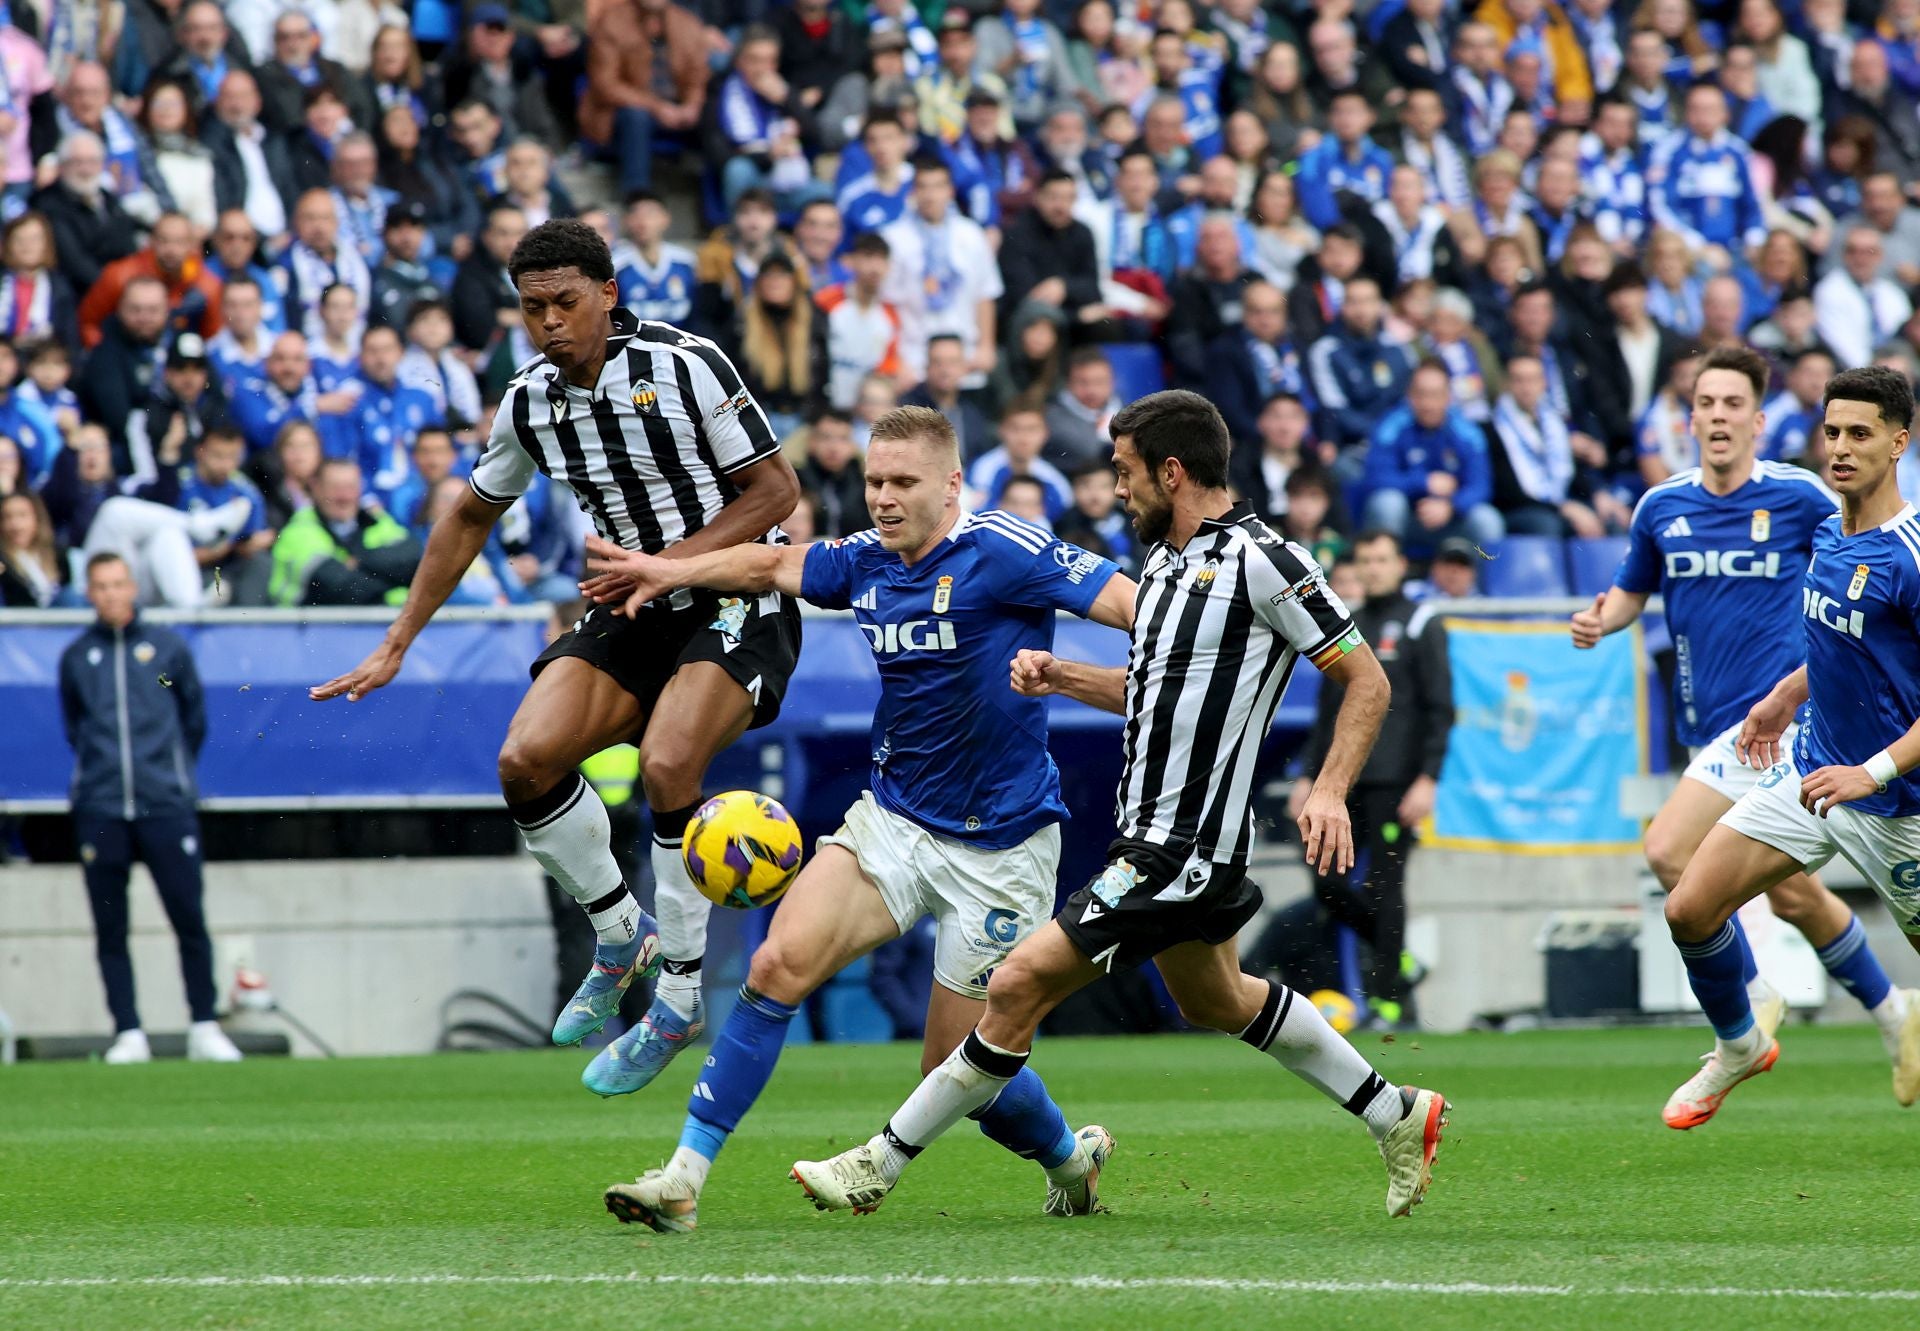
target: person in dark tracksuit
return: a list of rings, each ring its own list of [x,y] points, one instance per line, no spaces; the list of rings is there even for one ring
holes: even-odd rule
[[[133,862],[147,864],[175,933],[192,1020],[187,1042],[190,1059],[237,1062],[241,1055],[216,1022],[212,948],[203,912],[195,763],[207,729],[202,688],[186,642],[166,628],[137,620],[138,589],[128,565],[116,555],[101,553],[87,563],[87,596],[100,618],[64,650],[59,667],[60,695],[65,732],[76,757],[71,802],[80,857],[95,923],[97,954],[116,1031],[107,1063],[147,1062],[152,1053],[137,1012],[128,940],[128,882]]]
[[[1390,1027],[1411,1019],[1407,1008],[1410,986],[1402,966],[1406,910],[1403,883],[1418,824],[1431,812],[1453,720],[1450,672],[1443,627],[1403,592],[1407,566],[1396,537],[1375,530],[1356,539],[1353,558],[1364,599],[1351,612],[1389,678],[1392,700],[1377,741],[1348,798],[1355,846],[1368,860],[1365,881],[1351,884],[1346,875],[1315,875],[1314,894],[1329,915],[1371,946],[1371,960],[1365,979],[1372,1017]],[[1342,690],[1323,681],[1318,698],[1316,722],[1303,755],[1303,773],[1291,792],[1296,816],[1331,743]]]

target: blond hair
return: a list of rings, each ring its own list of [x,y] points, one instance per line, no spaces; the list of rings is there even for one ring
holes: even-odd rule
[[[958,440],[952,425],[944,415],[931,407],[915,406],[894,407],[877,418],[871,428],[870,437],[873,442],[895,442],[918,441],[951,456],[953,468],[957,470],[960,465]]]

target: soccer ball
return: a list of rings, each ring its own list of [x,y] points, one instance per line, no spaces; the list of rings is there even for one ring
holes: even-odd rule
[[[682,842],[682,858],[696,888],[715,905],[735,909],[752,909],[770,904],[783,894],[798,872],[802,857],[802,836],[795,820],[777,800],[752,791],[729,791],[705,800],[688,823]]]
[[[1312,993],[1308,998],[1336,1032],[1344,1035],[1354,1028],[1358,1014],[1356,1006],[1346,994],[1337,990],[1323,989]]]

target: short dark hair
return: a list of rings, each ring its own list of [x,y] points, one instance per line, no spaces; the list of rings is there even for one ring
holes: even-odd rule
[[[451,446],[452,442],[452,433],[445,425],[431,424],[422,427],[418,430],[412,443],[408,450],[410,454],[417,449],[421,441],[430,436],[440,436],[446,438]]]
[[[855,238],[849,247],[848,254],[853,255],[869,255],[886,258],[891,258],[891,245],[879,232],[870,231],[863,233]]]
[[[905,127],[897,111],[883,106],[869,111],[860,131],[860,136],[863,140],[869,130],[877,126],[888,125],[905,132]]]
[[[1901,431],[1911,426],[1915,406],[1912,383],[1903,373],[1881,366],[1870,366],[1842,371],[1827,383],[1822,408],[1840,400],[1868,403],[1877,407],[1882,420]]]
[[[1400,537],[1393,532],[1383,527],[1370,527],[1361,531],[1353,540],[1352,547],[1356,550],[1363,546],[1370,545],[1384,540],[1391,543],[1396,554],[1403,554],[1403,546]]]
[[[263,290],[261,284],[258,279],[244,272],[240,272],[225,278],[222,282],[222,292],[233,288],[250,286],[258,290]]]
[[[1753,387],[1756,402],[1764,399],[1771,379],[1771,372],[1768,362],[1761,354],[1743,345],[1733,344],[1714,347],[1699,365],[1697,374],[1712,370],[1726,370],[1744,375]]]
[[[1009,491],[1016,485],[1030,485],[1039,491],[1043,501],[1046,494],[1046,487],[1040,479],[1031,475],[1012,475],[1002,484],[1000,496],[1003,500]]]
[[[745,190],[736,198],[731,213],[736,216],[747,206],[757,206],[777,214],[778,210],[776,198],[769,189],[759,186],[753,186]]]
[[[517,284],[526,274],[576,267],[590,282],[601,283],[614,279],[614,269],[609,249],[604,239],[592,228],[576,219],[552,219],[527,232],[515,247],[508,263],[509,278]]]
[[[1137,158],[1143,158],[1158,172],[1158,165],[1151,151],[1142,145],[1136,144],[1128,147],[1121,152],[1115,162],[1115,168],[1116,172],[1130,160]],[[1116,107],[1109,110],[1125,110],[1125,107]]]
[[[1634,289],[1647,290],[1650,283],[1639,263],[1631,259],[1621,259],[1614,266],[1602,284],[1603,296],[1609,296],[1623,290]]]
[[[446,301],[438,299],[423,299],[415,301],[408,309],[404,320],[408,326],[427,314],[438,312],[451,318],[451,307]]]
[[[830,420],[851,426],[853,422],[851,413],[829,404],[821,408],[808,419],[807,424],[813,427]]]
[[[1364,249],[1365,243],[1365,236],[1359,226],[1352,222],[1342,221],[1327,229],[1323,234],[1323,240],[1336,238],[1344,240]]]
[[[654,203],[663,207],[667,206],[664,199],[657,193],[649,189],[635,189],[627,193],[623,200],[623,211],[631,209],[644,203]]]
[[[915,173],[915,179],[924,174],[933,173],[946,174],[950,179],[953,174],[952,166],[944,157],[930,153],[916,155],[910,163]]]
[[[1197,485],[1213,490],[1227,486],[1230,437],[1221,413],[1208,399],[1188,390],[1175,389],[1152,393],[1133,402],[1114,415],[1109,430],[1115,441],[1127,436],[1149,470],[1156,472],[1167,459],[1177,459]]]
[[[1046,171],[1041,175],[1037,183],[1036,189],[1043,189],[1049,186],[1063,182],[1077,187],[1077,183],[1072,175],[1063,169],[1054,168]]]
[[[1318,490],[1331,502],[1334,491],[1333,484],[1328,474],[1318,466],[1303,466],[1290,471],[1282,491],[1289,496],[1294,496],[1310,490]]]
[[[1536,295],[1545,294],[1551,299],[1554,293],[1552,289],[1546,281],[1539,279],[1534,279],[1522,283],[1512,297],[1512,302],[1516,303],[1522,299]]]
[[[15,349],[25,364],[30,366],[37,361],[56,359],[72,363],[72,353],[67,346],[56,338],[49,337]]]
[[[245,439],[243,433],[236,427],[221,425],[208,428],[195,447],[205,447],[212,444],[224,442],[235,443],[245,447]]]
[[[85,566],[85,571],[89,581],[94,570],[105,565],[115,563],[127,565],[126,559],[119,553],[107,549],[96,553],[89,557]]]
[[[375,324],[366,328],[362,335],[362,347],[364,348],[366,339],[378,335],[390,335],[404,350],[405,340],[400,329],[388,324]]]
[[[1073,468],[1068,474],[1070,482],[1077,484],[1081,480],[1103,475],[1112,478],[1112,467],[1109,461],[1098,459],[1090,459]]]
[[[1068,356],[1065,367],[1069,374],[1076,369],[1097,364],[1111,369],[1111,361],[1100,348],[1088,346],[1076,349]]]

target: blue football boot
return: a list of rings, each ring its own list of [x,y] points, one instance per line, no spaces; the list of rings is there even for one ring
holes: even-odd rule
[[[643,1020],[606,1045],[583,1071],[582,1082],[587,1088],[604,1097],[633,1093],[650,1084],[675,1056],[691,1045],[704,1029],[702,1005],[696,1002],[693,1016],[686,1019],[656,996]]]
[[[656,924],[652,917],[642,912],[635,939],[625,944],[600,943],[596,946],[592,968],[554,1023],[552,1038],[555,1045],[573,1045],[603,1028],[610,1017],[617,1011],[627,990],[636,979],[657,975],[662,963]]]

